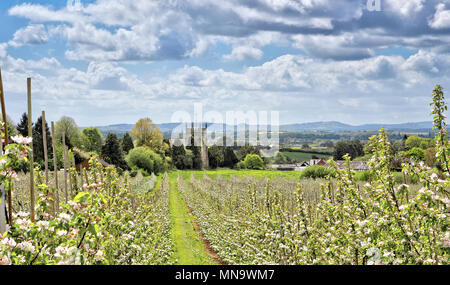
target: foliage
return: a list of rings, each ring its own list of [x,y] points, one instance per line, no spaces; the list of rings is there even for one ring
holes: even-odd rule
[[[138,121],[135,125],[131,131],[131,136],[136,139],[136,147],[143,146],[147,146],[157,151],[161,151],[163,147],[163,136],[157,125],[149,118],[143,118]]]
[[[56,122],[55,127],[55,139],[56,139],[61,142],[62,140],[62,134],[65,133],[66,137],[66,144],[70,150],[73,146],[81,147],[80,136],[80,132],[78,127],[74,119],[66,116],[63,116]]]
[[[127,155],[134,147],[134,145],[131,137],[129,133],[126,133],[123,138],[122,141],[122,149]]]
[[[277,164],[284,164],[288,162],[288,157],[281,152],[278,152],[274,159],[274,163]]]
[[[162,184],[154,193],[136,192],[131,189],[127,176],[121,179],[113,168],[102,169],[95,160],[91,160],[93,166],[89,176],[91,184],[83,186],[83,190],[67,203],[62,203],[55,216],[49,207],[54,202],[45,194],[49,190],[47,185],[43,184],[38,185],[39,197],[36,210],[36,222],[31,222],[28,213],[21,212],[15,215],[15,222],[4,236],[0,236],[0,256],[1,264],[150,264],[172,264],[173,245],[170,236],[170,217],[168,211],[168,181],[167,176]],[[104,182],[97,180],[99,171],[105,171],[105,178]]]
[[[302,171],[301,176],[303,178],[317,179],[322,178],[328,178],[333,173],[330,168],[324,166],[318,165],[311,165],[313,166],[309,166],[304,170]]]
[[[433,167],[436,166],[436,149],[433,147],[429,148],[424,151],[424,160],[429,167]]]
[[[25,111],[22,115],[21,119],[19,123],[16,128],[19,134],[23,136],[24,137],[28,137],[28,116],[26,112]]]
[[[138,147],[131,150],[126,159],[128,166],[132,169],[136,168],[145,170],[148,174],[153,173],[157,174],[162,171],[164,166],[163,164],[163,160],[160,155],[159,155],[149,148],[147,147]]]
[[[231,264],[352,264],[356,265],[371,264],[449,264],[450,258],[449,199],[450,175],[448,157],[450,150],[444,116],[446,108],[441,87],[437,86],[433,93],[433,107],[434,125],[437,130],[436,141],[437,160],[442,165],[443,173],[437,173],[423,163],[403,163],[402,182],[398,182],[391,167],[394,157],[391,144],[384,129],[369,140],[373,154],[368,163],[371,182],[362,186],[357,183],[349,155],[344,156],[348,167],[341,170],[335,162],[330,161],[336,178],[322,185],[319,198],[300,182],[296,191],[290,191],[278,181],[257,180],[246,178],[224,180],[198,179],[191,175],[190,182],[179,178],[179,187],[205,235],[222,260]],[[412,192],[412,187],[405,179],[409,173],[416,176],[421,185],[419,192]],[[242,183],[247,183],[249,188],[242,187]]]
[[[103,157],[105,161],[123,169],[127,169],[127,165],[123,157],[122,150],[120,146],[119,141],[116,135],[112,133],[109,133],[106,138],[105,143],[102,147],[102,151],[101,152]]]
[[[214,169],[224,164],[224,150],[222,146],[212,145],[214,146],[209,147],[208,150],[209,167],[213,169]]]
[[[432,147],[434,147],[434,142],[432,139],[428,139],[415,136],[409,136],[404,143],[406,149],[409,150],[416,148],[426,149]]]
[[[222,166],[225,167],[233,168],[239,161],[232,147],[228,146],[229,147],[225,147],[224,152],[224,158]]]
[[[264,162],[259,155],[255,154],[249,154],[245,157],[244,162],[246,169],[250,169],[259,170],[264,169]]]
[[[356,158],[360,156],[364,155],[364,150],[363,146],[359,140],[353,140],[349,141],[339,141],[335,146],[334,153],[333,151],[333,156],[335,160],[342,160],[345,155],[345,154],[349,154],[352,159]]]
[[[249,153],[250,154],[255,154],[260,156],[261,158],[261,154],[260,152],[255,146],[251,146],[247,144],[244,146],[240,147],[237,151],[236,155],[239,161],[243,161]]]
[[[187,152],[183,145],[179,145],[179,146],[174,145],[172,148],[172,162],[174,166],[178,169],[182,170],[187,169],[192,169],[193,167],[193,158],[192,153],[189,149]]]
[[[414,147],[412,148],[406,152],[406,156],[413,158],[419,161],[424,161],[425,159],[425,152],[422,148],[418,147]]]
[[[83,146],[83,150],[89,152],[94,152],[98,154],[101,152],[102,144],[102,137],[101,133],[99,129],[94,127],[89,127],[91,128],[86,128],[82,130],[81,134],[81,138]]]
[[[34,161],[42,166],[44,165],[45,158],[44,155],[44,148],[42,130],[42,116],[40,116],[37,120],[32,129],[33,137],[33,155]],[[47,122],[46,124],[46,130],[45,130],[47,142],[47,150],[48,158],[52,159],[53,152],[52,145],[52,141],[50,132]],[[51,165],[51,163],[49,163],[49,168]]]

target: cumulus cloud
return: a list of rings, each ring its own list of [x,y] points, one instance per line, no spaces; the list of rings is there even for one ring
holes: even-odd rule
[[[424,7],[426,0],[384,0],[387,5],[387,9],[388,11],[392,11],[404,17],[409,17],[421,11]]]
[[[366,0],[227,0],[157,1],[139,0],[97,0],[87,2],[75,9],[59,8],[35,4],[19,4],[8,10],[9,16],[26,18],[31,22],[14,33],[13,37],[0,45],[0,60],[9,92],[17,94],[26,94],[24,83],[27,75],[33,77],[33,92],[38,107],[53,104],[56,113],[71,115],[81,120],[80,125],[112,119],[102,114],[115,114],[116,122],[121,123],[149,113],[167,121],[172,111],[199,101],[216,108],[276,108],[302,115],[300,120],[321,120],[331,116],[336,120],[352,121],[351,116],[377,116],[376,112],[393,118],[403,111],[413,120],[423,115],[426,97],[436,80],[449,84],[450,44],[449,3],[441,0],[384,0],[381,13],[366,10]],[[53,37],[64,40],[66,61],[49,52],[40,58],[33,53],[27,54],[28,59],[13,58],[7,51],[21,46],[51,43]],[[414,55],[379,55],[393,47],[410,50]],[[261,60],[263,56],[272,59],[256,66],[254,60]],[[233,47],[229,54],[223,54],[222,45]],[[82,61],[76,68],[71,66],[71,60]]]
[[[240,46],[233,48],[232,53],[228,55],[224,55],[223,58],[226,60],[236,60],[241,61],[250,59],[253,60],[258,60],[262,58],[263,54],[263,52],[259,49],[253,47],[247,46]]]
[[[14,33],[13,40],[9,41],[9,45],[16,47],[24,45],[38,45],[47,43],[49,39],[46,29],[41,23],[36,25],[30,25],[24,28],[18,30]]]
[[[67,57],[75,60],[138,61],[178,60],[187,58],[204,56],[219,41],[233,44],[234,50],[223,58],[230,60],[261,59],[261,47],[282,42],[302,50],[315,57],[342,60],[367,58],[373,55],[375,49],[380,49],[394,45],[402,45],[419,49],[425,48],[431,41],[433,50],[440,52],[447,52],[448,40],[442,39],[443,34],[434,30],[447,27],[448,12],[439,0],[383,0],[383,12],[371,12],[366,9],[366,0],[251,0],[247,1],[229,0],[220,1],[202,0],[185,1],[109,0],[98,0],[92,3],[87,3],[75,9],[57,8],[34,4],[23,4],[12,7],[9,11],[10,15],[23,17],[42,24],[58,24],[57,34],[67,39],[73,47],[66,52]],[[358,40],[361,35],[365,40]]]
[[[443,3],[441,3],[436,6],[436,13],[435,13],[433,18],[429,21],[429,25],[433,28],[435,29],[450,28],[450,10],[446,9],[446,5]]]
[[[0,58],[2,58],[6,57],[7,53],[7,49],[8,45],[7,43],[0,43]]]

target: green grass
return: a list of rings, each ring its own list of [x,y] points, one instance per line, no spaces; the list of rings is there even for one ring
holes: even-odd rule
[[[302,173],[298,171],[288,171],[266,170],[244,170],[222,169],[215,170],[211,170],[193,171],[191,170],[179,171],[184,179],[190,179],[192,172],[196,178],[202,178],[205,173],[211,178],[216,179],[219,175],[223,178],[228,179],[232,176],[241,177],[249,176],[257,178],[271,178],[280,177],[289,178],[300,179]]]
[[[326,159],[330,158],[330,155],[313,153],[295,152],[283,152],[281,153],[293,160],[295,160],[299,162],[302,162],[311,160],[313,156],[317,156],[317,157]]]
[[[178,261],[178,265],[211,265],[215,264],[212,259],[208,254],[203,243],[193,225],[194,221],[192,216],[189,215],[186,205],[181,193],[177,187],[177,172],[171,172],[169,175],[170,190],[169,195],[169,208],[172,220],[172,237],[175,247],[175,257]]]

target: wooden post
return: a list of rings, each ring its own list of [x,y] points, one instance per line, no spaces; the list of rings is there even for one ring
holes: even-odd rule
[[[0,93],[1,107],[3,120],[5,124],[4,125],[4,130],[5,136],[4,140],[5,146],[7,146],[9,142],[9,138],[7,124],[6,106],[5,103],[4,92],[2,79],[1,68],[0,69]],[[8,192],[8,220],[10,225],[12,225],[12,190],[11,185],[9,185]]]
[[[76,167],[75,161],[75,157],[72,157],[72,163],[74,170],[74,175],[75,191],[78,192],[78,173]]]
[[[64,167],[64,182],[65,198],[66,204],[68,201],[68,197],[67,172],[67,161],[66,150],[65,137],[65,133],[64,131],[62,135],[63,143],[63,149]]]
[[[56,192],[55,194],[56,198],[55,201],[56,207],[55,205],[56,211],[57,214],[59,210],[59,194],[58,175],[57,160],[56,149],[56,145],[55,130],[54,123],[52,120],[51,125],[52,147],[53,153],[53,155],[54,173],[55,185]]]
[[[86,169],[84,169],[84,172],[86,181],[86,185],[90,185],[89,184],[88,174]]]
[[[74,197],[73,194],[72,179],[71,172],[71,163],[69,155],[69,150],[67,150],[67,157],[68,161],[67,163],[68,171],[69,183],[69,187],[71,198],[72,199]]]
[[[34,166],[33,149],[33,145],[31,142],[30,146],[31,150],[31,154],[29,159],[30,163],[30,213],[31,221],[34,222],[35,220],[35,211],[34,206],[35,208],[34,186]],[[31,78],[27,78],[28,100],[28,136],[32,137],[32,114],[31,93]]]
[[[42,127],[43,145],[44,151],[45,169],[45,175],[46,183],[48,186],[49,182],[49,176],[48,171],[49,173],[48,166],[48,158],[47,139],[46,126],[45,111],[42,111]]]
[[[6,230],[6,201],[5,203],[6,192],[3,184],[0,187],[0,235],[1,237]],[[0,138],[0,155],[3,155],[3,145]]]

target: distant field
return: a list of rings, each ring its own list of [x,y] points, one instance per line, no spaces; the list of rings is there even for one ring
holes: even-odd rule
[[[291,159],[299,162],[308,161],[314,156],[321,158],[327,159],[330,158],[330,155],[324,154],[311,153],[295,152],[281,152],[285,155]]]
[[[287,171],[265,170],[243,170],[221,169],[215,170],[193,171],[179,171],[184,179],[189,179],[192,173],[193,173],[196,178],[202,178],[205,173],[211,178],[216,179],[219,175],[223,178],[227,179],[232,176],[241,177],[249,176],[257,178],[276,178],[274,177],[291,178],[300,179],[301,172],[297,171]]]

